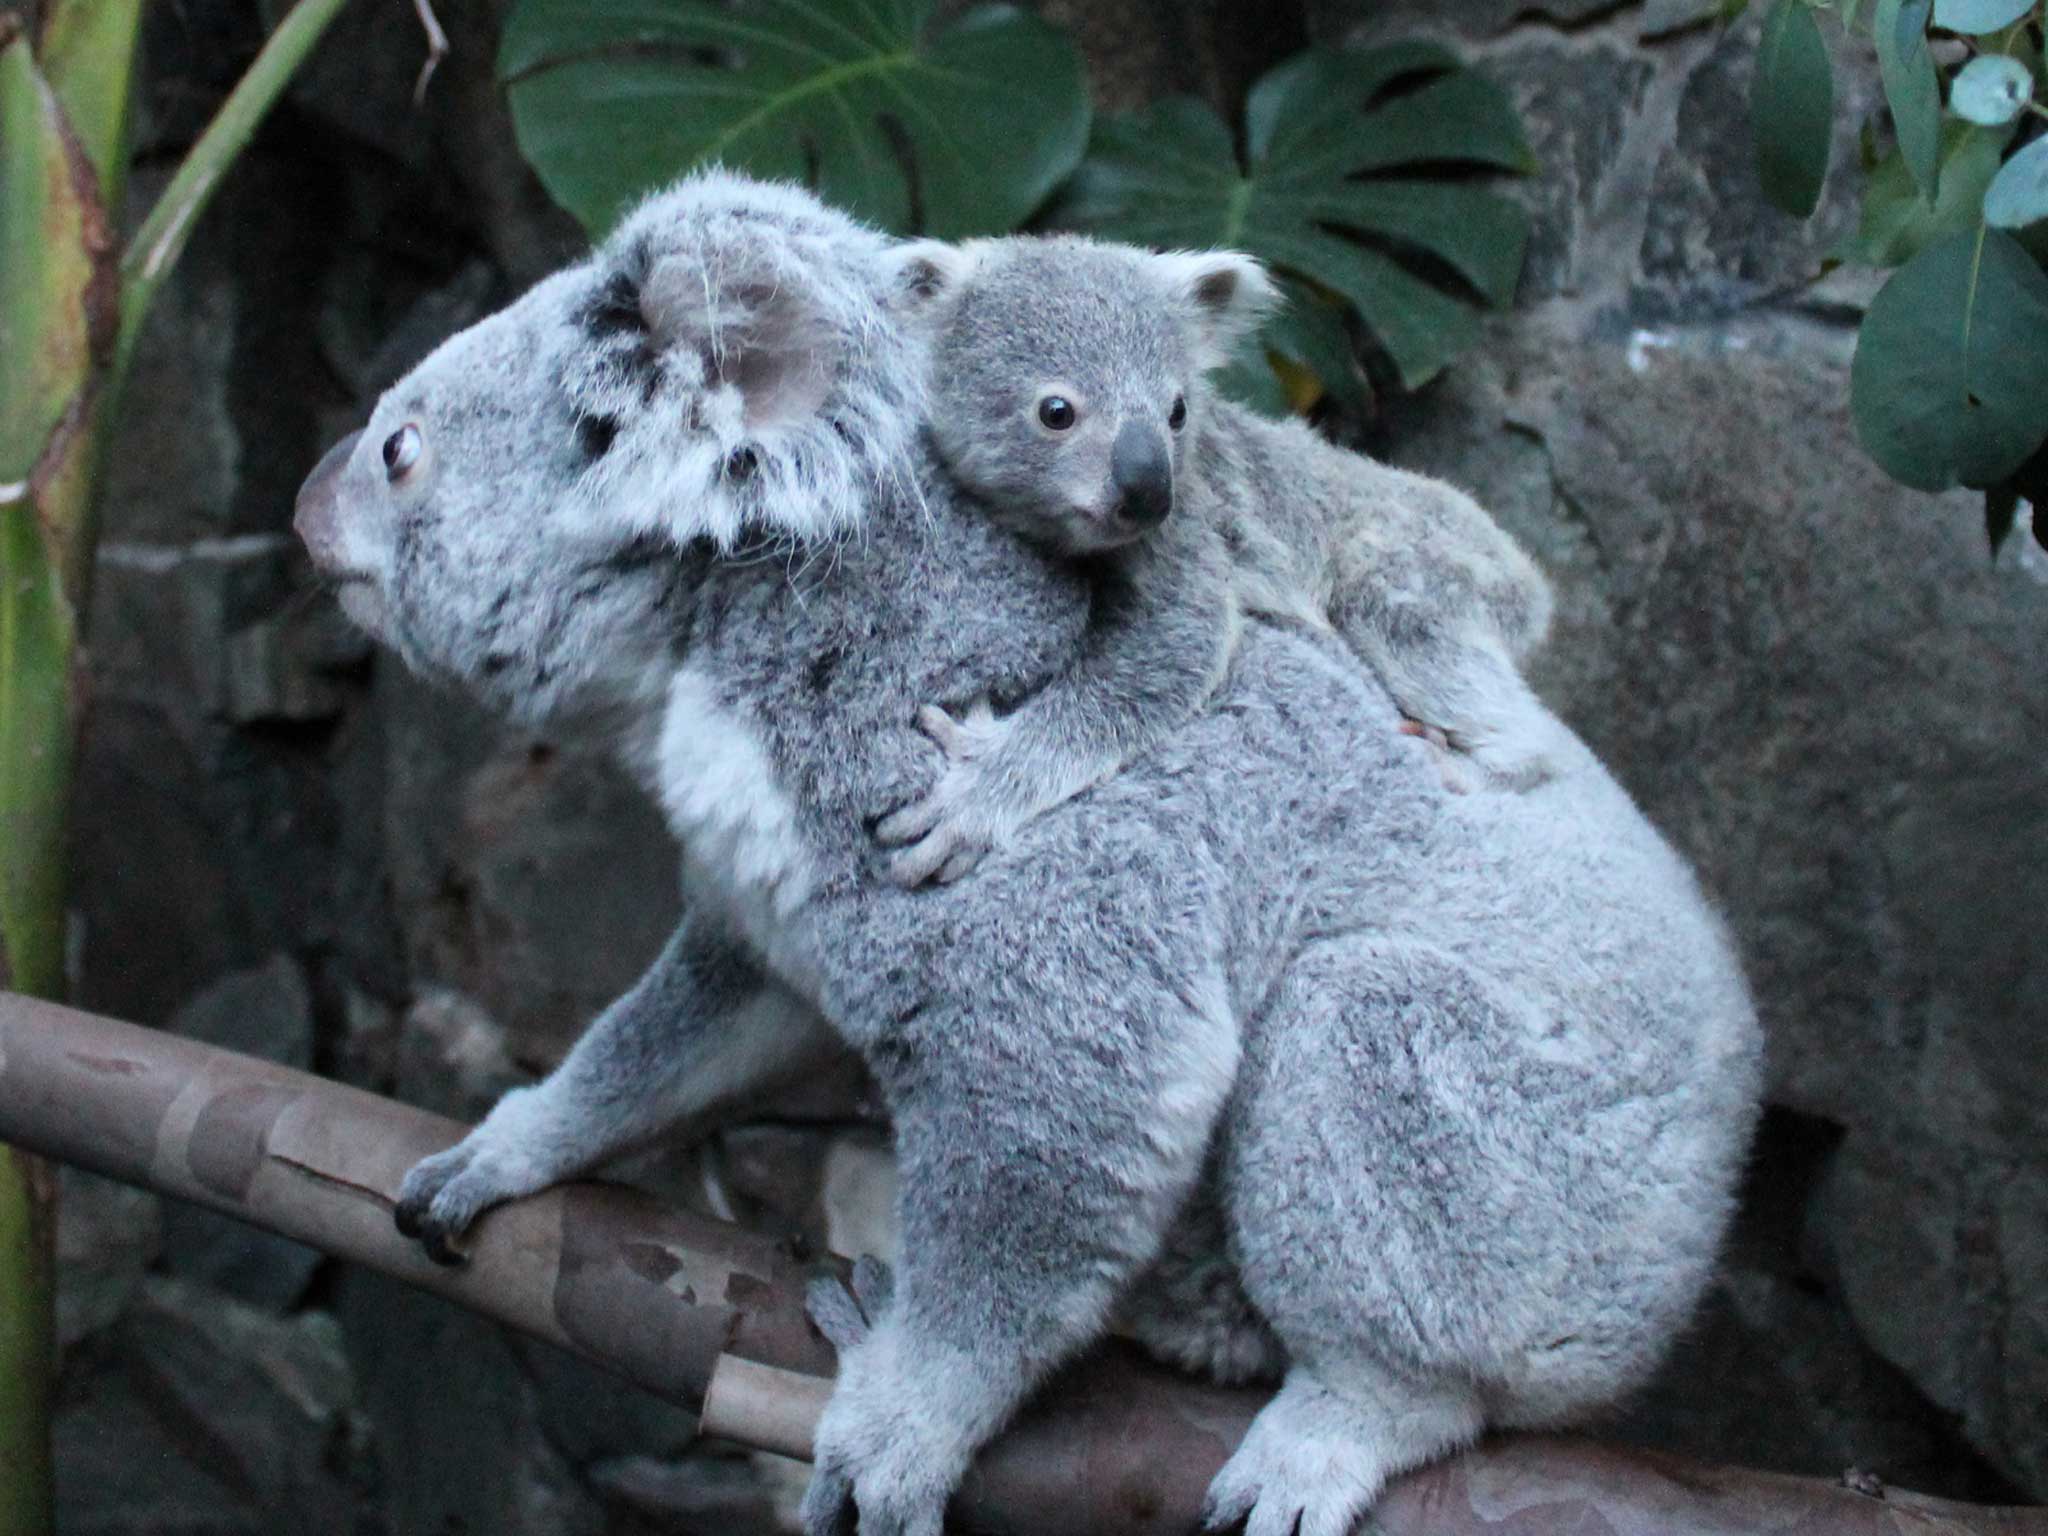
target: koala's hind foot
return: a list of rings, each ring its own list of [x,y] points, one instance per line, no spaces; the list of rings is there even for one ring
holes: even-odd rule
[[[891,1317],[886,1280],[878,1299],[857,1269],[851,1295],[836,1278],[815,1284],[808,1297],[811,1316],[839,1351],[839,1371],[833,1394],[817,1430],[813,1475],[801,1507],[805,1536],[911,1536],[941,1536],[945,1506],[987,1428],[975,1358],[964,1352],[939,1350]]]
[[[860,1344],[887,1310],[893,1296],[894,1276],[885,1262],[871,1255],[861,1255],[855,1262],[848,1282],[833,1274],[812,1279],[806,1291],[806,1309],[810,1318],[837,1351],[844,1352]]]
[[[1203,1529],[1214,1533],[1244,1520],[1245,1536],[1346,1536],[1392,1476],[1473,1441],[1483,1426],[1479,1397],[1469,1385],[1422,1386],[1373,1372],[1355,1373],[1347,1366],[1342,1389],[1301,1365],[1290,1370],[1280,1391],[1257,1415],[1241,1444],[1213,1479],[1202,1512]]]

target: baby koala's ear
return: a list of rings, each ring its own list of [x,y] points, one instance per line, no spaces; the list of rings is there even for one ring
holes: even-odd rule
[[[1151,258],[1177,297],[1191,312],[1198,341],[1200,366],[1206,370],[1228,363],[1240,340],[1254,332],[1281,301],[1280,292],[1258,259],[1233,251],[1167,252]]]
[[[925,239],[903,242],[891,248],[885,258],[890,267],[888,284],[892,307],[903,317],[922,323],[937,324],[949,315],[982,260],[976,242],[958,244]]]
[[[773,267],[731,263],[713,268],[696,258],[669,257],[656,262],[640,287],[639,304],[651,343],[658,355],[696,354],[708,385],[733,387],[739,395],[746,429],[756,432],[806,420],[825,403],[843,356],[843,342],[798,281]]]

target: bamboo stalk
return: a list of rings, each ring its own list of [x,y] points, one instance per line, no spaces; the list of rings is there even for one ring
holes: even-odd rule
[[[65,851],[82,688],[77,649],[89,599],[100,471],[125,374],[146,311],[216,184],[344,0],[299,0],[188,156],[147,222],[126,276],[113,255],[127,162],[127,135],[141,0],[46,0],[34,48],[20,13],[0,10],[0,984],[54,998],[64,987]],[[0,1536],[39,1536],[51,1528],[53,1512],[47,1431],[53,1330],[48,1289],[54,1186],[30,1161],[0,1147]]]
[[[480,1222],[464,1270],[438,1268],[395,1232],[389,1212],[405,1168],[460,1133],[453,1122],[289,1069],[24,997],[0,993],[0,1139],[238,1217],[421,1286],[596,1363],[702,1413],[706,1429],[783,1454],[805,1452],[827,1391],[830,1351],[801,1314],[804,1266],[785,1246],[610,1185],[573,1184],[503,1207]],[[2048,1536],[2048,1509],[1975,1507],[1886,1489],[1875,1495],[1825,1480],[1721,1468],[1559,1437],[1502,1438],[1394,1483],[1373,1512],[1384,1536],[1473,1536],[1503,1527],[1675,1536],[1724,1536],[1793,1528],[1821,1536]],[[977,1536],[1147,1536],[1192,1530],[1203,1490],[1263,1401],[1259,1392],[1202,1385],[1109,1347],[1062,1373],[982,1457],[955,1501],[948,1524]]]

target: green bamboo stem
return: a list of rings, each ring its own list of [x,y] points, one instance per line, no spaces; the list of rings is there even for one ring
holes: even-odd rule
[[[64,991],[65,855],[77,729],[77,644],[88,601],[101,467],[141,323],[219,181],[345,0],[298,0],[178,170],[114,273],[109,245],[120,223],[140,0],[52,0],[44,9],[38,61],[17,14],[0,11],[0,185],[7,189],[0,272],[0,987],[54,999]],[[25,1155],[0,1146],[0,1536],[48,1536],[55,1515],[48,1428],[53,1367],[51,1293],[53,1205],[46,1171]]]
[[[128,157],[128,133],[142,0],[49,0],[44,9],[38,48],[40,67],[56,94],[68,124],[96,175],[101,204],[112,213],[122,208]]]
[[[180,253],[223,176],[346,0],[299,0],[280,23],[196,143],[130,243],[122,259],[121,318],[111,383],[116,402],[132,358],[134,344],[152,299]]]

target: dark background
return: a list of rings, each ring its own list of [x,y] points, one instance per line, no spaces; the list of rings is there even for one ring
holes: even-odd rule
[[[1433,35],[1455,41],[1514,91],[1545,169],[1521,188],[1537,220],[1519,305],[1445,379],[1350,430],[1376,451],[1469,487],[1539,556],[1558,586],[1561,623],[1538,672],[1544,691],[1703,870],[1739,935],[1771,1034],[1772,1103],[1725,1278],[1659,1386],[1599,1432],[1717,1458],[1833,1475],[1853,1464],[1915,1487],[1980,1499],[2048,1497],[2048,966],[2033,957],[2047,899],[2047,559],[2022,535],[1989,560],[1976,499],[1902,490],[1864,459],[1847,424],[1847,365],[1870,281],[1820,261],[1855,216],[1847,127],[1820,216],[1804,227],[1766,209],[1750,172],[1746,93],[1756,25],[1642,41],[1643,7],[1586,0],[1249,1],[1059,0],[1043,8],[1078,34],[1106,108],[1190,89],[1222,101],[1305,40]],[[293,489],[312,462],[411,361],[581,247],[522,165],[490,70],[499,12],[492,0],[443,0],[453,49],[419,110],[408,100],[424,42],[405,0],[355,0],[225,186],[151,318],[115,456],[92,622],[92,700],[77,819],[75,995],[85,1006],[263,1053],[467,1116],[548,1063],[653,952],[675,916],[673,856],[657,816],[615,772],[568,744],[509,734],[370,651],[316,594],[288,530]],[[771,1530],[786,1520],[802,1471],[693,1442],[687,1417],[427,1298],[155,1198],[67,1174],[63,1220],[60,1530],[75,1533],[557,1533]],[[856,1250],[884,1245],[889,1171],[876,1115],[852,1069],[645,1173],[682,1200]],[[145,206],[275,19],[238,0],[167,0],[151,9],[134,205]],[[1842,86],[1874,103],[1869,69]]]

